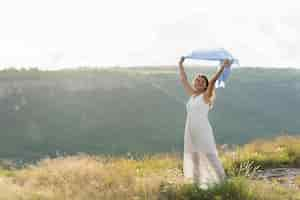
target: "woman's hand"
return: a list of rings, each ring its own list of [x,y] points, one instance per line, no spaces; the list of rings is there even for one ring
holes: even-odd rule
[[[222,66],[226,67],[230,67],[231,65],[231,63],[232,61],[228,59],[224,59],[222,63]]]

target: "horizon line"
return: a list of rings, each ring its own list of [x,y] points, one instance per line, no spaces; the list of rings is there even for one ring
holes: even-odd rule
[[[68,67],[52,68],[38,67],[34,66],[30,66],[24,67],[26,66],[18,67],[14,66],[4,67],[0,67],[0,71],[11,70],[28,70],[49,71],[53,71],[68,70],[89,69],[128,69],[132,68],[136,69],[149,68],[162,68],[175,69],[179,66],[175,65],[129,65],[131,66],[126,65],[120,66],[122,65],[99,66],[101,65],[84,65],[80,66]],[[236,66],[232,68],[253,68],[274,69],[295,69],[299,70],[300,68],[300,67],[286,66],[288,67],[275,67],[269,66],[271,67],[263,66]],[[197,67],[206,68],[216,68],[220,66],[213,65],[209,65],[189,64],[185,64],[187,65],[183,67],[188,69]]]

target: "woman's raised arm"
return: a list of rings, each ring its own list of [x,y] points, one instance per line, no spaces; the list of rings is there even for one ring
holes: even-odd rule
[[[190,84],[188,80],[187,76],[184,70],[183,64],[184,60],[184,56],[183,58],[182,56],[179,62],[179,74],[181,83],[182,83],[185,90],[187,94],[188,95],[190,96],[194,94],[195,91],[194,90]]]
[[[213,95],[213,91],[215,88],[215,83],[218,79],[224,70],[225,67],[230,67],[231,61],[227,59],[225,59],[221,65],[220,69],[215,73],[209,81],[209,84],[207,89],[204,95],[205,95],[205,97],[209,99]]]

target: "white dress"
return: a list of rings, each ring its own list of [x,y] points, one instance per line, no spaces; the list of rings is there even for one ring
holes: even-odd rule
[[[208,119],[209,104],[205,103],[203,98],[203,94],[196,96],[191,96],[186,105],[186,118],[184,138],[184,156],[183,165],[184,179],[187,181],[198,184],[200,188],[205,189],[214,184],[220,183],[226,176],[222,165],[219,159],[214,136],[212,128]]]

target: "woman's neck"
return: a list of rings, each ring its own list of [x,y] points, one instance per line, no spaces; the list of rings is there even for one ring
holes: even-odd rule
[[[203,92],[198,92],[196,93],[195,93],[191,96],[195,97],[203,94]]]
[[[204,91],[198,91],[193,94],[197,95],[200,95],[204,93]]]

